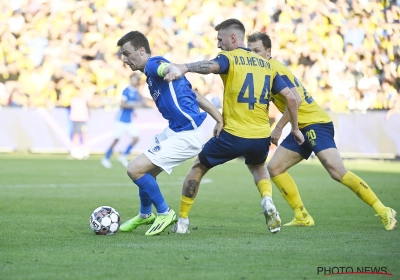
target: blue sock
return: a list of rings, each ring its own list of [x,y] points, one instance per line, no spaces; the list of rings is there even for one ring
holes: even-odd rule
[[[150,200],[143,191],[139,188],[140,206],[140,213],[143,214],[150,214],[152,211],[152,203]]]
[[[124,155],[129,155],[130,152],[133,147],[133,145],[129,145],[126,149],[124,153]]]
[[[152,203],[155,207],[158,213],[163,213],[167,211],[168,211],[168,205],[165,201],[158,185],[154,177],[153,177],[148,173],[147,172],[144,176],[134,181],[135,184],[139,186],[140,189],[147,197]]]
[[[105,155],[105,158],[110,159],[111,155],[112,155],[113,151],[112,149],[108,149]]]

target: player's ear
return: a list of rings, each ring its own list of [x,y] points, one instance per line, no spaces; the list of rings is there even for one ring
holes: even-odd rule
[[[230,35],[231,41],[233,43],[235,43],[237,40],[237,38],[235,34],[234,33]]]

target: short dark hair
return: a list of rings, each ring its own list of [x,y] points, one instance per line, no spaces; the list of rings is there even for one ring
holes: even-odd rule
[[[130,42],[130,43],[137,51],[140,47],[144,47],[146,53],[151,54],[150,48],[148,40],[145,35],[138,31],[131,31],[118,40],[117,45],[117,46],[122,47],[125,43]]]
[[[222,30],[229,28],[233,28],[242,32],[244,36],[245,32],[245,28],[242,22],[236,19],[232,18],[224,21],[219,24],[213,28],[217,31]]]
[[[254,42],[260,40],[262,41],[263,46],[267,49],[272,47],[272,45],[270,37],[265,33],[260,32],[256,32],[252,34],[247,36],[247,39],[248,43]]]

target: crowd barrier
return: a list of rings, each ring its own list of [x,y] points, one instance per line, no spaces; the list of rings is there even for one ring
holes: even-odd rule
[[[2,107],[0,111],[0,152],[62,153],[68,153],[71,145],[71,124],[68,117],[68,110],[64,108],[56,108],[52,110],[47,110],[42,108],[32,109],[24,108]],[[365,114],[359,113],[329,113],[333,120],[335,127],[335,140],[342,156],[346,158],[385,158],[390,159],[399,158],[400,152],[400,113],[389,115],[383,111],[372,111]],[[106,111],[102,109],[91,109],[90,114],[90,119],[88,123],[88,144],[91,154],[104,153],[113,140],[113,127],[117,111]],[[162,131],[168,124],[158,111],[152,108],[138,108],[134,120],[140,132],[140,139],[132,152],[141,152],[149,148],[149,138]],[[208,137],[211,137],[215,122],[209,115],[205,120],[204,127]],[[115,151],[119,152],[123,150],[131,139],[125,135],[117,145]],[[285,135],[290,131],[290,127],[285,127],[283,135]],[[275,151],[273,146],[271,152]]]

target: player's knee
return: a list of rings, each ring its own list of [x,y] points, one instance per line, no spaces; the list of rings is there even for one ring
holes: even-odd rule
[[[127,171],[127,175],[133,180],[137,180],[140,176],[141,178],[140,174],[138,174],[137,170],[139,170],[135,163],[132,160],[130,163],[129,161],[126,171]]]
[[[271,177],[273,177],[277,176],[285,171],[283,170],[281,170],[278,165],[277,165],[272,162],[270,162],[269,164],[268,162],[267,169]]]
[[[210,169],[208,168],[202,164],[198,158],[197,158],[194,163],[192,167],[192,171],[196,172],[197,173],[203,174],[203,175]]]
[[[330,175],[332,179],[338,182],[340,182],[346,173],[348,171],[344,168],[338,168],[330,167],[332,168],[327,168],[327,170]]]

